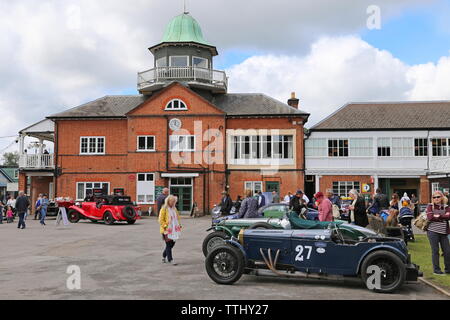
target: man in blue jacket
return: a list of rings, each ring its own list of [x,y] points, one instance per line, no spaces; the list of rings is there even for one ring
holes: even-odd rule
[[[23,191],[19,191],[19,196],[16,200],[16,204],[15,205],[19,218],[18,228],[24,229],[26,228],[25,221],[25,215],[30,205],[29,199],[25,195]]]

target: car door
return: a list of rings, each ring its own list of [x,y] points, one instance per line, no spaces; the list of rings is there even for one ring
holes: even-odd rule
[[[310,230],[296,230],[292,233],[291,242],[291,246],[292,262],[296,270],[303,272],[308,272],[312,265],[312,261],[314,258],[313,245],[314,247],[314,237],[311,237]]]

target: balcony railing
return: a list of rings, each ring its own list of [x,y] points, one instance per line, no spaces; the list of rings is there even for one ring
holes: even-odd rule
[[[450,173],[450,157],[446,157],[446,158],[435,159],[431,159],[430,162],[430,172],[433,173]]]
[[[142,90],[157,83],[172,80],[177,80],[192,81],[217,87],[226,90],[228,85],[228,80],[225,72],[221,71],[204,68],[194,67],[159,67],[138,73],[138,89]]]
[[[19,159],[19,167],[22,169],[54,169],[54,159],[53,154],[38,154],[34,155],[21,155]]]

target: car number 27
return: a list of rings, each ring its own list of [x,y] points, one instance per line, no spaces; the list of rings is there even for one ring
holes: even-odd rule
[[[295,261],[304,261],[304,257],[303,253],[305,253],[305,249],[308,251],[306,255],[306,260],[309,260],[311,256],[312,250],[312,246],[308,246],[298,245],[295,250],[298,253],[295,258]]]

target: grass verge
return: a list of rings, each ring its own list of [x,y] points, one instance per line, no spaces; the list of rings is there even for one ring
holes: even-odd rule
[[[424,273],[424,278],[450,292],[450,275],[446,274],[441,276],[433,274],[433,270],[431,258],[431,249],[426,235],[415,235],[416,242],[408,242],[408,249],[411,256],[412,262],[420,266],[420,270]],[[444,257],[440,255],[440,263],[442,271],[444,271]]]

